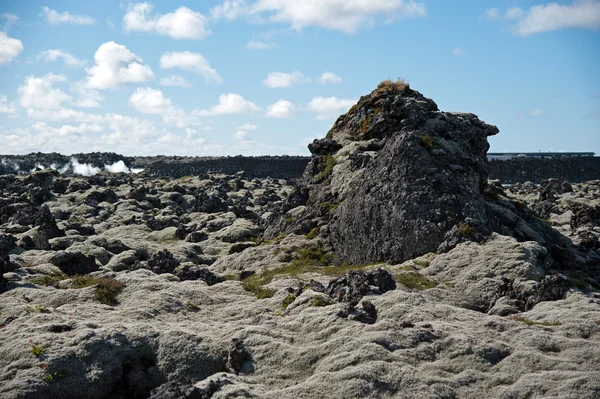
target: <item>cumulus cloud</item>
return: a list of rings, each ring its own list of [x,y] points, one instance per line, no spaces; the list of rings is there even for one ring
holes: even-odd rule
[[[141,3],[136,3],[128,6],[127,11],[123,18],[123,24],[126,31],[151,32],[161,35],[165,35],[175,39],[202,39],[211,34],[208,24],[208,20],[203,14],[193,11],[186,7],[181,7],[171,13],[163,14],[150,15],[153,6],[148,3],[145,2]]]
[[[147,87],[145,88],[137,88],[135,92],[131,96],[129,101],[131,106],[140,112],[148,114],[162,115],[169,112],[174,108],[170,100],[164,97],[162,91]]]
[[[72,90],[78,95],[76,103],[78,107],[92,108],[100,106],[100,102],[104,100],[102,96],[99,91],[92,89],[88,88],[85,84],[85,82],[79,82],[73,86]]]
[[[222,83],[222,78],[215,69],[211,68],[209,63],[201,54],[186,51],[182,52],[171,52],[163,54],[160,59],[160,64],[161,68],[165,69],[180,68],[185,70],[192,71],[204,76],[206,82]]]
[[[70,136],[74,134],[81,134],[95,132],[100,132],[104,129],[100,124],[89,124],[83,123],[78,126],[70,125],[64,125],[59,128],[50,127],[46,123],[42,122],[38,122],[32,125],[32,129],[41,132],[48,133],[49,135],[66,136]]]
[[[600,29],[600,0],[574,0],[569,4],[564,4],[550,3],[533,6],[526,10],[516,7],[509,8],[504,13],[503,17],[507,20],[515,21],[512,30],[515,34],[522,36],[528,36],[533,34],[564,29],[574,28],[591,29]],[[500,18],[500,9],[492,9],[497,11],[493,12],[497,19]]]
[[[295,113],[295,109],[294,105],[290,102],[285,100],[279,100],[267,108],[266,116],[270,118],[288,118],[293,117]]]
[[[160,84],[163,86],[189,87],[193,86],[192,85],[191,83],[186,80],[186,79],[179,75],[171,75],[160,79]]]
[[[244,141],[248,139],[248,134],[246,131],[242,130],[238,130],[234,135],[234,138],[239,141]]]
[[[72,122],[83,122],[88,123],[101,122],[104,118],[100,115],[92,114],[63,107],[59,109],[41,109],[27,108],[27,115],[32,119],[49,121],[54,122],[63,122],[67,121]]]
[[[452,52],[453,55],[457,56],[461,56],[465,54],[464,50],[463,50],[460,48],[455,48]]]
[[[69,67],[78,67],[85,66],[86,62],[77,58],[71,54],[66,51],[58,49],[50,49],[42,52],[38,54],[37,59],[42,60],[47,62],[51,62],[59,60],[62,60],[65,65]]]
[[[50,24],[55,25],[65,24],[86,25],[91,25],[95,23],[95,21],[92,17],[85,15],[73,15],[66,11],[61,13],[47,7],[42,7],[41,16],[45,18]]]
[[[145,82],[152,79],[154,75],[151,69],[136,55],[123,46],[112,41],[104,43],[99,47],[94,56],[95,65],[85,71],[88,73],[87,85],[89,88],[100,89],[106,89],[118,87],[121,83],[138,83]]]
[[[245,47],[246,49],[257,50],[265,51],[266,50],[270,50],[275,48],[278,47],[277,44],[273,43],[268,43],[259,41],[251,40],[251,41],[247,43]]]
[[[199,124],[197,118],[186,114],[182,109],[175,107],[169,99],[164,96],[161,90],[153,89],[148,87],[144,88],[139,87],[131,96],[129,102],[131,106],[141,113],[156,115],[161,115],[165,123],[173,125],[182,128],[191,125]]]
[[[6,64],[10,63],[13,59],[19,56],[23,51],[24,47],[21,41],[17,39],[9,37],[5,32],[0,31],[0,64]]]
[[[383,18],[387,21],[393,18],[410,17],[421,17],[426,15],[426,8],[423,3],[413,0],[306,0],[302,1],[294,0],[259,0],[252,2],[241,0],[227,0],[211,11],[212,18],[231,20],[245,16],[273,22],[289,24],[292,29],[300,30],[306,27],[319,27],[331,30],[337,30],[346,33],[354,33],[362,27],[373,24],[377,17]]]
[[[216,6],[210,10],[210,14],[212,19],[217,20],[221,20],[232,21],[240,17],[248,14],[249,12],[248,6],[245,0],[227,0],[222,3]]]
[[[357,102],[353,99],[340,99],[336,97],[314,97],[308,105],[308,109],[314,112],[318,113],[318,119],[329,119],[335,117],[343,112],[347,111],[351,107]]]
[[[16,113],[16,109],[13,103],[9,103],[6,95],[0,95],[0,113],[11,114],[12,114]]]
[[[71,97],[61,90],[53,87],[54,83],[67,81],[63,75],[48,74],[42,77],[30,76],[26,78],[23,85],[18,88],[18,92],[20,97],[20,103],[22,107],[33,109],[56,109],[61,108],[63,102],[70,101]]]
[[[289,88],[297,83],[309,81],[309,79],[306,79],[302,73],[298,71],[294,71],[291,73],[273,72],[269,73],[267,77],[263,82],[264,85],[270,88]]]
[[[219,96],[219,103],[216,105],[208,109],[195,111],[195,114],[202,116],[212,116],[228,114],[238,114],[255,112],[259,110],[259,107],[255,104],[244,99],[241,95],[232,93],[226,93]]]
[[[342,83],[342,81],[341,77],[340,77],[334,73],[329,72],[325,72],[318,78],[318,82],[324,85],[329,84],[337,84]]]

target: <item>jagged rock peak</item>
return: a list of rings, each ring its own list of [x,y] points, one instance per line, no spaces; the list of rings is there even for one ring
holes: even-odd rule
[[[326,240],[341,261],[360,264],[378,261],[399,262],[430,252],[449,250],[459,242],[470,239],[481,240],[494,231],[524,239],[536,239],[532,228],[525,234],[516,226],[520,219],[509,210],[491,204],[484,194],[488,178],[486,154],[489,147],[488,136],[499,133],[498,127],[484,123],[475,114],[441,112],[435,103],[402,81],[384,81],[370,94],[362,97],[348,112],[337,120],[325,139],[315,140],[309,147],[313,155],[300,184],[289,198],[278,220],[274,220],[266,234],[276,235],[282,232],[305,234],[318,227],[320,237]]]

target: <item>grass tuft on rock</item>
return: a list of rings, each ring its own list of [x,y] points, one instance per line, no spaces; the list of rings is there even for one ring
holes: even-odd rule
[[[433,288],[437,286],[437,281],[428,278],[417,272],[410,271],[408,272],[404,272],[398,273],[394,276],[397,283],[401,284],[407,288],[412,289],[421,290]]]
[[[311,302],[313,306],[318,307],[323,307],[331,305],[335,303],[335,302],[328,297],[323,295],[317,295],[312,298]]]
[[[425,135],[420,137],[423,145],[428,151],[431,151],[435,149],[438,145],[437,140],[429,136]]]
[[[305,235],[305,239],[306,238],[310,240],[311,240],[317,237],[317,236],[319,232],[319,228],[318,227],[314,227],[316,228],[311,229],[311,231]]]
[[[31,349],[30,350],[31,354],[36,357],[39,357],[46,353],[47,349],[44,348],[44,347],[36,345],[32,345]]]
[[[95,289],[94,295],[96,300],[101,303],[107,305],[114,306],[119,304],[117,297],[122,292],[125,287],[125,284],[113,278],[104,278],[99,281]]]
[[[61,281],[65,280],[69,278],[66,274],[60,273],[54,273],[50,275],[47,275],[30,280],[31,283],[38,285],[45,286],[49,286],[54,285]]]
[[[288,294],[284,300],[283,301],[282,306],[282,310],[285,311],[289,305],[290,305],[295,301],[296,297],[292,294]]]
[[[242,286],[246,291],[254,293],[258,299],[270,298],[274,296],[275,292],[274,290],[264,287],[260,282],[256,280],[252,276],[242,282]]]
[[[335,160],[332,155],[327,155],[325,158],[325,167],[323,171],[317,175],[317,180],[321,180],[327,178],[332,172],[335,165]]]
[[[389,91],[396,92],[403,92],[408,89],[410,89],[410,85],[409,82],[402,78],[398,78],[396,81],[390,80],[392,79],[387,79],[381,82],[378,86],[376,90],[378,92],[385,92]]]

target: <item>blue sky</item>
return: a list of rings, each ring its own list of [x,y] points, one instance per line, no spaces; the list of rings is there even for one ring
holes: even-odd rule
[[[347,111],[360,96],[369,93],[382,79],[404,77],[414,89],[435,100],[442,111],[472,112],[501,130],[491,141],[491,151],[600,151],[600,0],[572,0],[553,3],[524,0],[432,1],[422,0],[245,0],[120,2],[0,0],[0,153],[113,151],[127,155],[214,155],[309,154],[305,146],[316,137],[324,137],[338,115]]]

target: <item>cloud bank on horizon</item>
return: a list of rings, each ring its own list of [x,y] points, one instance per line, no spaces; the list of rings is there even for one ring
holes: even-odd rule
[[[128,155],[307,155],[306,143],[316,137],[323,137],[336,119],[385,78],[406,77],[414,88],[437,101],[441,110],[474,112],[487,122],[498,125],[502,133],[491,139],[492,151],[600,151],[600,28],[600,0],[520,1],[518,7],[485,7],[471,2],[402,0],[218,0],[198,3],[187,0],[136,2],[107,1],[101,4],[64,0],[35,9],[21,2],[0,5],[0,67],[3,77],[0,83],[0,153],[57,152],[66,154],[107,150]]]

